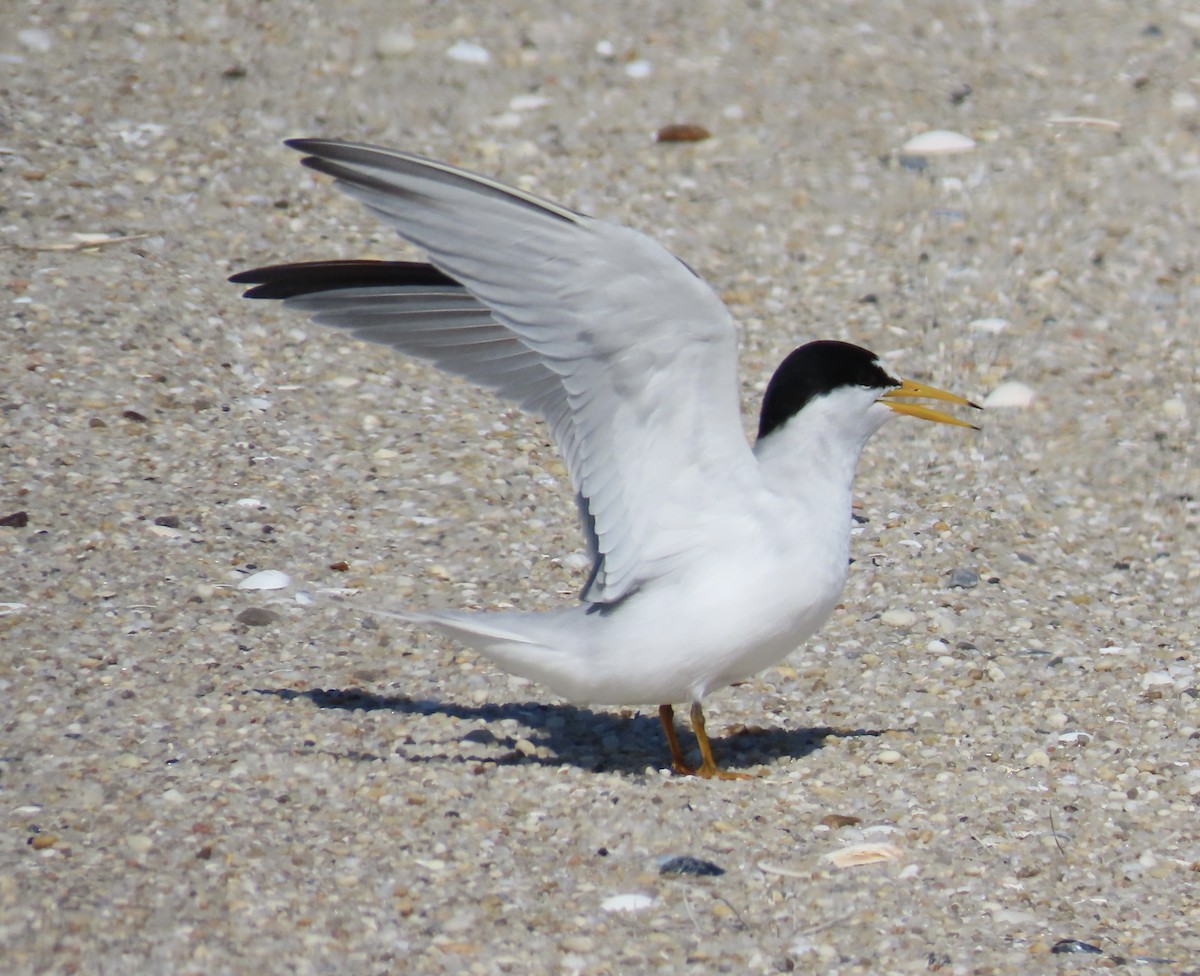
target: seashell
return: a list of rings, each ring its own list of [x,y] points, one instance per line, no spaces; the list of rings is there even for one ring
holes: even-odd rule
[[[911,138],[901,148],[900,153],[907,156],[924,156],[957,154],[972,151],[976,146],[975,141],[963,134],[947,130],[931,130]]]
[[[282,589],[290,585],[292,581],[288,574],[275,570],[263,570],[247,577],[239,582],[238,588],[248,590],[269,590]]]
[[[862,843],[849,846],[825,855],[824,858],[839,868],[845,868],[883,862],[903,857],[903,851],[895,845],[883,843]]]
[[[479,45],[460,40],[455,43],[446,51],[446,55],[453,60],[463,63],[478,65],[488,64],[491,59],[491,54],[487,49]]]
[[[1036,393],[1031,387],[1018,381],[1007,381],[998,385],[983,401],[984,408],[1024,408],[1030,406],[1036,398]]]
[[[648,895],[637,893],[627,893],[610,896],[601,903],[602,910],[608,912],[634,912],[644,910],[653,904],[654,898]]]

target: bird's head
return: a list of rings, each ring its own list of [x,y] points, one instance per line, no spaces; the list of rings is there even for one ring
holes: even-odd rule
[[[977,405],[961,396],[911,380],[896,377],[883,365],[875,354],[859,346],[835,340],[819,340],[798,347],[783,362],[773,375],[763,399],[758,434],[759,441],[786,425],[793,417],[822,409],[825,422],[845,425],[848,434],[858,434],[864,441],[896,412],[930,421],[978,429],[969,422],[915,400],[934,400],[978,409]]]

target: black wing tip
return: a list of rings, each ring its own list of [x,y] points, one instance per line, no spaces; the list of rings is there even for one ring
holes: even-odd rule
[[[300,161],[301,165],[329,175],[340,176],[342,168],[339,164],[345,161],[351,152],[371,148],[360,144],[337,140],[303,137],[284,140],[284,145],[305,155]]]
[[[439,286],[462,288],[461,284],[428,263],[360,260],[343,260],[294,263],[267,266],[239,272],[229,277],[231,283],[255,286],[242,293],[244,298],[283,300],[320,292],[368,287]]]
[[[394,151],[375,145],[347,140],[318,138],[314,137],[298,137],[284,140],[285,146],[306,155],[301,161],[302,165],[311,166],[325,162],[344,162],[366,154],[395,155]]]
[[[319,156],[329,156],[340,151],[348,150],[374,148],[366,145],[345,140],[331,139],[312,137],[297,137],[284,140],[284,145],[296,151],[307,154]]]

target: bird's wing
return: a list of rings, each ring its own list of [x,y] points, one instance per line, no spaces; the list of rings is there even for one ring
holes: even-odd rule
[[[755,463],[739,422],[735,329],[725,305],[699,277],[657,243],[633,230],[578,214],[518,190],[433,160],[364,145],[305,139],[287,143],[305,154],[304,165],[334,177],[336,185],[394,226],[400,236],[425,250],[433,266],[364,262],[335,262],[304,266],[296,276],[277,268],[237,275],[233,280],[260,284],[253,297],[280,297],[331,324],[426,359],[510,398],[546,419],[572,479],[595,566],[582,597],[592,603],[613,603],[679,564],[703,537],[707,520],[731,504]]]

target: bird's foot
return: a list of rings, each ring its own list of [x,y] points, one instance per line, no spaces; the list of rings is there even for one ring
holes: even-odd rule
[[[695,770],[695,775],[705,779],[714,779],[730,781],[747,780],[754,778],[751,774],[722,769],[714,764],[702,763],[700,767]]]
[[[702,755],[702,764],[698,767],[693,767],[684,760],[682,751],[674,725],[672,705],[666,704],[660,706],[659,716],[670,747],[672,758],[671,768],[676,775],[687,776],[695,776],[706,779],[731,780],[742,780],[754,778],[749,774],[722,770],[717,765],[705,728],[703,713],[698,702],[692,704],[691,714],[693,726]]]
[[[681,776],[693,776],[705,779],[715,779],[729,781],[755,779],[751,774],[731,771],[719,768],[715,763],[710,764],[704,761],[699,767],[694,767],[681,760],[673,761],[671,767],[674,774]]]

